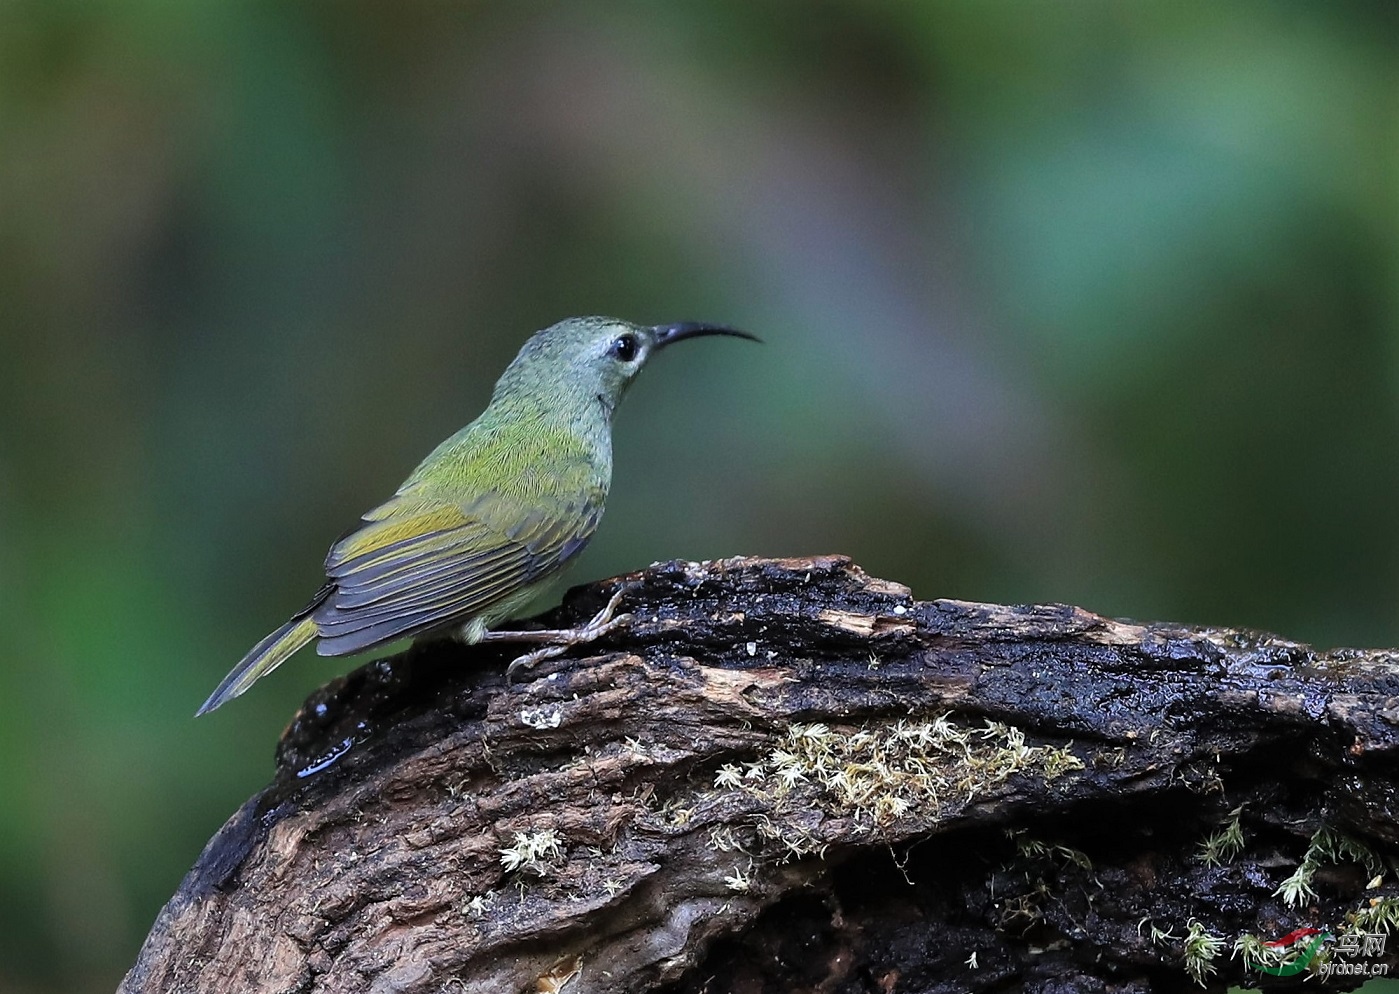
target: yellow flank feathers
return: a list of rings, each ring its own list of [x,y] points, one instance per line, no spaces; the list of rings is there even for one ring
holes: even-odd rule
[[[406,515],[400,499],[394,499],[365,517],[365,525],[339,541],[331,550],[326,563],[327,569],[375,553],[382,553],[387,547],[436,532],[459,527],[466,521],[460,506],[452,504],[423,508],[421,503]]]

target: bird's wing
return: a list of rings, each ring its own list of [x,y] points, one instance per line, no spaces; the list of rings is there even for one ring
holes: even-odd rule
[[[573,501],[555,501],[547,508],[520,512],[518,503],[490,493],[466,505],[421,499],[408,490],[365,516],[363,525],[340,540],[331,550],[325,567],[335,591],[314,613],[321,640],[317,651],[324,655],[344,655],[468,619],[525,586],[554,572],[581,550],[596,529],[603,501],[601,495],[581,495]]]

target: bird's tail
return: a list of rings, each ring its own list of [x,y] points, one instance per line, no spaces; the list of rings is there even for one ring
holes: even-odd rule
[[[314,618],[304,611],[257,643],[227,675],[208,699],[196,712],[196,716],[206,714],[247,690],[254,682],[271,672],[318,634]]]

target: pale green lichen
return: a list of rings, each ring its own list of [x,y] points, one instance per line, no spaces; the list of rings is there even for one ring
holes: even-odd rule
[[[1048,780],[1082,768],[1082,762],[1066,747],[1030,745],[1021,729],[989,720],[981,727],[964,725],[946,714],[924,721],[899,721],[891,725],[868,725],[852,730],[834,730],[822,723],[793,725],[781,741],[762,758],[746,764],[727,764],[717,771],[714,782],[717,789],[741,789],[778,801],[798,791],[815,791],[824,807],[852,817],[861,831],[884,826],[912,812],[935,816],[941,804],[970,800],[1017,773],[1036,774]]]
[[[1141,934],[1143,926],[1151,922],[1149,937],[1150,943],[1162,945],[1172,942],[1179,941],[1179,937],[1174,934],[1173,928],[1161,929],[1148,916],[1140,920],[1137,927],[1138,934]]]
[[[1294,908],[1317,896],[1311,885],[1312,879],[1317,865],[1305,859],[1294,872],[1284,879],[1274,892],[1274,896],[1279,896],[1289,908]]]
[[[1205,838],[1200,844],[1196,859],[1208,866],[1220,866],[1230,862],[1243,850],[1245,843],[1241,825],[1242,805],[1231,811],[1227,820],[1220,829]]]
[[[753,863],[751,859],[746,868],[742,868],[735,864],[731,873],[724,878],[724,882],[728,889],[736,893],[746,893],[751,889],[752,879]]]
[[[564,850],[561,837],[554,828],[547,828],[535,831],[514,833],[513,844],[499,850],[501,862],[506,872],[531,871],[542,875],[546,871],[548,864],[563,854]]]
[[[1148,917],[1139,921],[1137,930],[1140,935],[1143,926],[1151,921],[1150,940],[1155,945],[1171,945],[1181,942],[1184,967],[1188,975],[1200,986],[1206,986],[1207,978],[1216,972],[1215,961],[1226,945],[1225,938],[1210,932],[1200,921],[1192,917],[1187,921],[1184,937],[1177,936],[1173,928],[1161,929]]]
[[[1380,933],[1389,933],[1399,930],[1399,898],[1395,897],[1371,898],[1366,905],[1349,913],[1346,918],[1347,923],[1343,933],[1371,934]]]
[[[1018,854],[1024,858],[1034,860],[1047,860],[1051,862],[1060,862],[1066,865],[1071,864],[1090,871],[1094,868],[1091,859],[1082,851],[1065,845],[1047,843],[1029,836],[1028,829],[1007,829],[1006,834],[1015,843]]]
[[[1322,865],[1351,861],[1362,865],[1373,877],[1384,873],[1384,862],[1372,849],[1351,837],[1323,825],[1312,837],[1301,863],[1274,891],[1291,909],[1318,896],[1311,885],[1316,871]]]
[[[1064,870],[1072,866],[1092,874],[1093,864],[1085,852],[1065,845],[1046,842],[1030,836],[1028,829],[1006,829],[1006,835],[1015,845],[1017,858],[1001,865],[999,872],[1018,876],[1022,873],[1027,889],[1004,898],[999,918],[1000,925],[1028,928],[1043,919],[1043,905],[1055,894],[1051,880]],[[1090,892],[1085,895],[1091,907],[1094,897]],[[1102,885],[1093,878],[1092,883],[1100,889]]]
[[[464,903],[463,910],[467,918],[480,918],[485,915],[487,906],[495,898],[495,890],[489,890],[482,894],[474,895]]]
[[[1227,944],[1223,937],[1209,932],[1202,923],[1192,917],[1187,923],[1186,932],[1183,942],[1185,970],[1198,985],[1205,986],[1207,977],[1216,972],[1214,961]]]
[[[1246,933],[1240,935],[1233,944],[1231,958],[1242,957],[1245,966],[1250,969],[1275,969],[1282,966],[1293,956],[1297,955],[1297,949],[1290,947],[1270,946],[1260,937]]]

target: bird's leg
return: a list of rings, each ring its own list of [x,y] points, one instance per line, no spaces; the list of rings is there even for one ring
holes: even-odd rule
[[[630,614],[614,615],[625,591],[621,588],[614,593],[605,606],[586,623],[576,628],[526,631],[490,631],[483,634],[480,641],[519,642],[542,642],[548,645],[517,657],[507,668],[507,683],[520,669],[527,669],[544,660],[560,655],[573,646],[590,642],[632,621]]]

